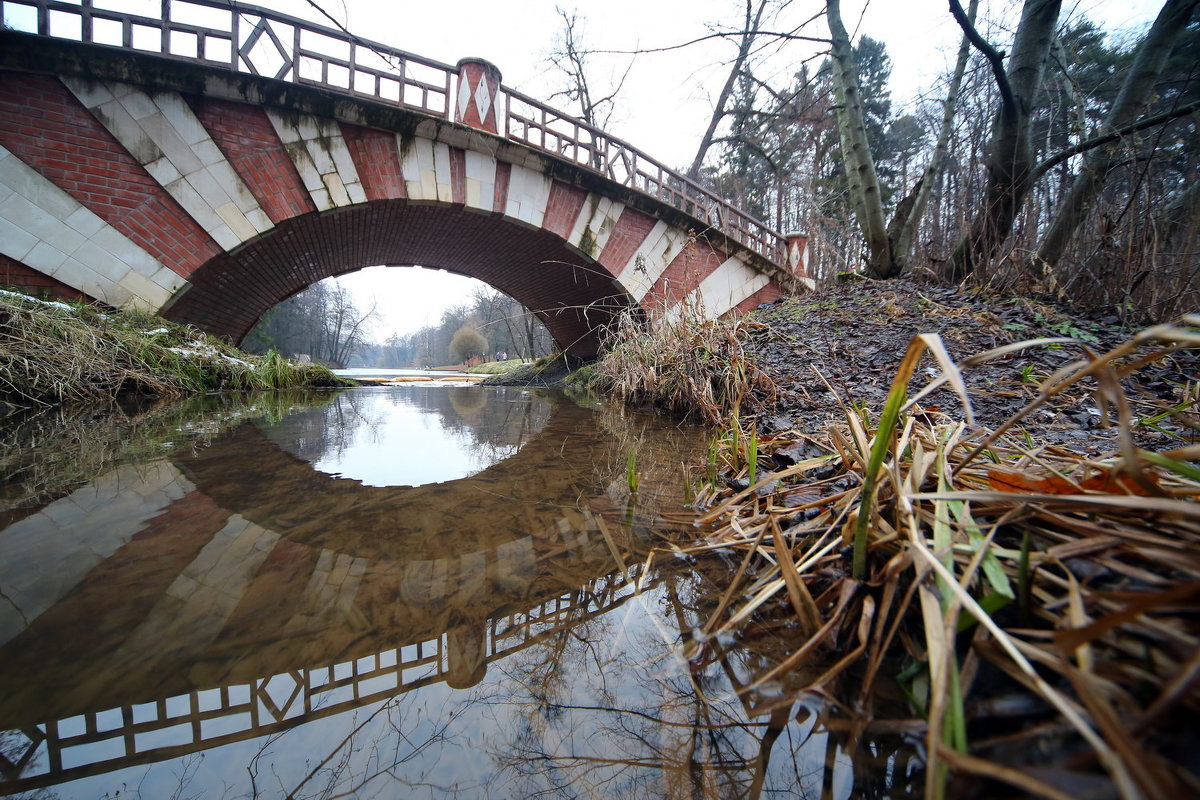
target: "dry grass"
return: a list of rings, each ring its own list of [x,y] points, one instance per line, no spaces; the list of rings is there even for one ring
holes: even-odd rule
[[[607,338],[605,354],[596,364],[593,371],[594,387],[620,401],[636,405],[648,403],[684,416],[694,416],[709,424],[723,424],[745,406],[769,403],[775,394],[769,377],[744,355],[740,339],[754,323],[739,317],[707,319],[703,306],[687,300],[671,309],[662,309],[645,320],[629,310],[621,316]]]
[[[743,491],[710,488],[699,500],[711,533],[695,553],[718,547],[740,549],[743,563],[704,630],[710,637],[735,630],[768,604],[786,604],[809,636],[806,643],[747,690],[818,663],[828,665],[804,690],[824,694],[868,724],[882,674],[897,675],[925,734],[926,798],[946,797],[951,775],[1004,784],[1031,796],[1063,798],[1103,777],[1106,796],[1163,798],[1200,795],[1200,780],[1188,768],[1172,731],[1189,731],[1199,707],[1200,635],[1195,624],[1200,605],[1200,444],[1158,454],[1137,448],[1132,435],[1133,416],[1119,381],[1142,366],[1200,344],[1199,316],[1176,325],[1155,327],[1103,356],[1090,354],[1046,379],[1030,405],[994,432],[919,406],[926,392],[948,383],[959,391],[967,421],[972,411],[958,371],[934,337],[914,338],[879,420],[873,425],[862,411],[846,408],[845,423],[798,447],[794,436],[767,444],[766,450],[803,452],[800,461],[764,475]],[[1087,385],[1121,431],[1119,451],[1092,461],[1060,448],[1033,446],[1030,438],[1013,434],[1022,419],[1060,395]],[[925,349],[936,354],[942,375],[910,400],[906,388]],[[996,709],[1015,697],[1024,714],[1011,719]],[[1011,350],[1006,348],[970,360],[976,362]],[[1162,414],[1196,411],[1174,407]]]
[[[9,292],[0,292],[0,402],[11,406],[28,407],[111,398],[125,392],[173,398],[190,392],[337,385],[341,382],[322,366],[295,364],[272,354],[262,358],[250,356],[197,330],[137,312],[103,310],[94,306],[47,302]]]

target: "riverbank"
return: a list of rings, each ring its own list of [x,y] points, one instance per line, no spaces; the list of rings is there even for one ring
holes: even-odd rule
[[[0,290],[0,410],[111,399],[127,394],[148,397],[176,397],[191,393],[234,390],[332,387],[349,385],[321,366],[288,361],[274,352],[262,357],[252,356],[195,329],[171,323],[153,315],[45,300]]]
[[[1115,315],[1089,315],[1055,304],[897,281],[863,282],[780,303],[728,328],[700,327],[683,339],[697,351],[654,362],[654,346],[628,337],[633,358],[598,368],[629,397],[672,406],[696,396],[695,416],[725,415],[694,503],[699,538],[677,546],[682,556],[737,558],[723,600],[690,646],[690,659],[701,662],[716,642],[763,614],[784,616],[807,632],[809,641],[781,665],[759,676],[746,690],[772,685],[831,698],[854,730],[905,730],[925,743],[925,797],[994,796],[1015,791],[1038,797],[1174,797],[1195,794],[1200,784],[1194,765],[1200,646],[1195,627],[1200,604],[1199,319],[1140,332],[1124,327]],[[879,715],[883,695],[902,692],[911,716]]]

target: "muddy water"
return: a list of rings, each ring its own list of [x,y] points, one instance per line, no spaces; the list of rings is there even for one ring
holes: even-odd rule
[[[0,794],[43,798],[454,797],[850,797],[868,787],[877,796],[901,796],[917,788],[909,748],[880,739],[849,759],[850,729],[813,698],[792,693],[803,677],[738,692],[799,645],[786,617],[755,619],[736,640],[693,641],[720,599],[722,574],[735,566],[728,555],[697,563],[671,554],[672,519],[683,507],[683,464],[703,461],[704,435],[657,419],[519,390],[409,386],[357,390],[337,394],[212,398],[116,415],[59,411],[15,419],[4,432],[0,516]],[[640,489],[628,491],[631,452]]]

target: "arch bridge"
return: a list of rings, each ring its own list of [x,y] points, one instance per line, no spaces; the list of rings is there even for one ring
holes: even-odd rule
[[[105,0],[0,0],[5,29],[0,32],[0,283],[154,312],[239,342],[268,308],[319,280],[374,265],[421,265],[479,278],[536,312],[562,349],[579,356],[593,355],[603,326],[625,308],[654,314],[691,299],[713,316],[750,308],[810,285],[805,272],[805,236],[779,234],[692,181],[616,138],[502,85],[499,69],[477,58],[452,66],[272,11],[222,0],[163,0],[155,16],[128,14]]]

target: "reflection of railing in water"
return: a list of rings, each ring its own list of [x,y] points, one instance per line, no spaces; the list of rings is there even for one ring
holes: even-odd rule
[[[325,666],[292,670],[244,683],[199,690],[142,704],[128,705],[49,722],[19,732],[27,741],[17,752],[0,753],[0,791],[8,793],[35,789],[123,768],[181,757],[198,751],[271,734],[442,681],[448,677],[448,633],[436,638]],[[547,600],[526,610],[487,620],[485,662],[500,660],[554,634],[612,610],[634,595],[630,572],[618,572],[589,581],[576,590]],[[24,775],[44,745],[46,772]],[[0,736],[0,745],[11,743],[17,731]]]

